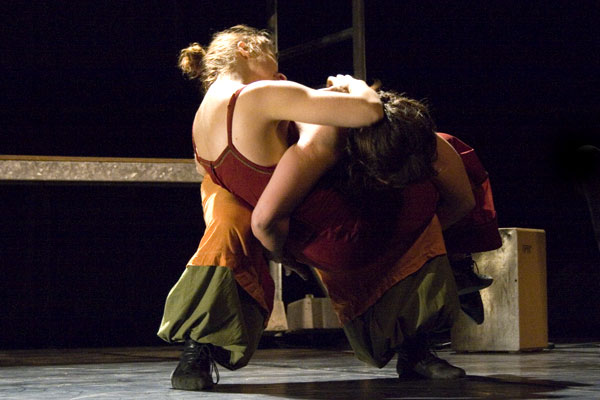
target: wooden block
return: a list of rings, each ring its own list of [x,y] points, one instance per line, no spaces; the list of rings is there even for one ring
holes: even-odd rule
[[[289,331],[312,329],[336,329],[341,327],[339,320],[333,309],[333,307],[329,298],[316,298],[311,295],[307,295],[306,297],[300,300],[290,303],[287,310]]]
[[[457,351],[518,351],[544,349],[548,344],[548,339],[545,231],[536,229],[514,228],[500,228],[503,245],[500,249],[489,252],[474,254],[473,258],[477,263],[480,273],[492,276],[495,282],[488,288],[481,291],[485,312],[485,319],[483,325],[478,325],[461,312],[452,330],[452,348]]]

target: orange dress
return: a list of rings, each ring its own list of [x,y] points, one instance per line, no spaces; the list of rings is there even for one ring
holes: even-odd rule
[[[263,255],[262,246],[252,234],[250,226],[251,209],[245,205],[229,192],[214,183],[208,175],[202,181],[201,192],[206,228],[197,250],[188,262],[187,266],[218,266],[231,268],[237,283],[260,304],[269,314],[273,308],[274,283],[269,273],[268,265]]]

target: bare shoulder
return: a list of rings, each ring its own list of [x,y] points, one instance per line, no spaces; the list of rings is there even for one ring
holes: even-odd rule
[[[253,101],[273,102],[274,99],[279,99],[291,96],[292,95],[306,92],[308,88],[298,83],[289,81],[262,80],[247,85],[240,95],[240,99],[244,97],[252,98]]]

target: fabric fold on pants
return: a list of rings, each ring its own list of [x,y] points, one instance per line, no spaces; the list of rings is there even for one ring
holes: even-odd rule
[[[372,306],[364,313],[344,325],[344,331],[358,359],[379,368],[384,367],[407,340],[426,339],[429,334],[443,332],[450,329],[459,311],[458,296],[450,265],[446,256],[441,256],[433,259],[416,272],[402,280],[391,288]]]
[[[162,339],[170,343],[185,341],[188,337],[199,343],[209,343],[216,346],[215,358],[218,363],[229,369],[237,369],[246,365],[258,346],[265,322],[266,313],[237,283],[230,268],[217,266],[188,266],[168,295],[158,335]]]

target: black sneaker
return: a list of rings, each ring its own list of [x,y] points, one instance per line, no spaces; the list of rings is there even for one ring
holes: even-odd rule
[[[400,379],[428,379],[443,380],[458,379],[466,376],[465,370],[452,365],[446,361],[436,356],[430,349],[426,340],[414,340],[412,341],[407,341],[405,345],[398,353],[398,358],[396,368]]]
[[[479,291],[488,287],[493,283],[493,278],[487,275],[479,274],[477,270],[477,264],[470,256],[462,260],[450,262],[455,279],[459,296]]]
[[[457,379],[467,376],[464,370],[458,367],[456,367],[444,360],[439,358],[430,351],[427,351],[423,358],[413,365],[413,371],[417,374],[428,379],[446,380],[453,379]]]
[[[196,342],[191,339],[187,339],[179,363],[171,376],[171,382],[174,389],[197,391],[207,390],[212,388],[219,380],[219,374],[212,353],[213,346],[209,344],[204,344]],[[216,375],[216,382],[213,381],[212,375],[213,370]]]
[[[410,362],[407,352],[403,349],[398,351],[397,352],[397,360],[396,369],[400,379],[414,378],[415,376],[412,370],[412,365]]]

